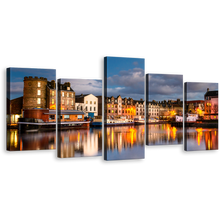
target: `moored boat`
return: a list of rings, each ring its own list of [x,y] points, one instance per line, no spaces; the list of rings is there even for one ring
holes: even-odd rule
[[[56,122],[43,122],[39,120],[41,119],[30,119],[27,121],[19,121],[18,123],[19,131],[23,133],[23,132],[27,133],[30,132],[34,132],[49,131],[56,130]],[[75,129],[79,129],[81,128],[86,129],[90,127],[90,121],[69,121],[67,122],[59,122],[58,125],[58,129],[60,130]]]

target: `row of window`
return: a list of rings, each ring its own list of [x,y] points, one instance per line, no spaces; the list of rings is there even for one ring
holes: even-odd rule
[[[66,105],[69,105],[69,104],[71,105],[74,105],[74,101],[73,100],[66,100]],[[65,100],[62,100],[62,103],[64,105],[65,104]],[[71,102],[70,102],[71,101]],[[71,104],[70,103],[71,103]]]
[[[66,97],[70,97],[71,95],[72,99],[74,97],[74,93],[70,93],[68,92],[66,93]],[[62,93],[62,97],[65,97],[65,93],[63,91]]]
[[[37,104],[41,104],[41,98],[37,98]],[[55,102],[55,100],[53,99],[51,99],[51,103],[54,104]]]
[[[95,105],[96,103],[96,101],[93,102]],[[88,101],[86,101],[86,104],[88,104]],[[91,105],[92,103],[92,102],[91,100],[90,103]]]
[[[108,102],[111,102],[111,99],[109,99]],[[118,103],[121,103],[121,100],[119,100]],[[115,100],[115,103],[117,103],[117,100]],[[122,102],[123,103],[125,103],[123,99]],[[130,101],[126,101],[129,103],[130,103]]]
[[[119,111],[115,110],[114,110],[108,110],[108,113],[121,113],[120,109]],[[123,111],[125,110],[122,110],[122,113],[133,113],[133,111],[127,110]]]
[[[37,95],[41,95],[41,90],[38,89],[37,91]],[[54,96],[55,95],[55,91],[52,91],[52,96]]]
[[[79,110],[83,111],[83,109],[84,111],[83,106],[77,106],[77,110]],[[85,110],[88,111],[88,107],[86,105]],[[89,110],[90,108],[90,111],[92,111],[92,107],[90,106]],[[96,107],[93,107],[94,111],[96,111]]]

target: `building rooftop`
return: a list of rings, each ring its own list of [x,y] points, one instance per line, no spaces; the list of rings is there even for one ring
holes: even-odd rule
[[[90,95],[90,94],[80,94],[80,95],[75,95],[75,98],[84,98],[86,96]],[[91,94],[92,95],[92,94]]]
[[[67,88],[68,86],[63,84],[59,84],[59,86],[62,86],[58,89],[63,90],[65,90],[74,92],[74,91],[71,87],[70,85],[70,90],[67,90]],[[57,83],[55,83],[55,88],[53,88],[52,83],[49,81],[47,81],[47,86],[51,89],[56,89]]]
[[[205,96],[218,96],[218,90],[214,90],[216,91],[207,91],[205,94]]]
[[[193,100],[191,101],[186,101],[186,103],[204,103],[204,100]]]

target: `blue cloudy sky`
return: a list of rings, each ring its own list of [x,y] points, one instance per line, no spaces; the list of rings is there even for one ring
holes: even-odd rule
[[[207,91],[207,88],[209,88],[209,91],[218,90],[218,83],[211,83],[195,82],[187,82],[187,91],[186,89],[187,95],[187,101],[196,100],[204,100],[204,95]]]
[[[36,77],[34,76],[47,78],[48,81],[55,80],[56,80],[56,70],[52,69],[41,69],[21,68],[10,68],[10,99],[14,99],[23,96],[23,81],[25,76],[29,76]],[[86,94],[91,93],[97,96],[102,94],[102,80],[88,79],[62,79],[62,83],[66,82],[70,82],[71,84],[72,89],[76,92],[76,95],[81,94]]]
[[[102,94],[102,80],[100,79],[67,79],[61,78],[61,82],[62,84],[66,82],[70,82],[71,84],[71,88],[75,91],[75,95],[86,94],[92,94],[96,96],[101,96]]]
[[[36,77],[34,76],[47,78],[48,81],[55,80],[56,80],[56,70],[52,69],[41,69],[23,68],[10,68],[10,100],[13,99],[23,96],[23,81],[25,76],[29,76]]]
[[[112,96],[116,97],[119,95],[123,96],[122,97],[122,98],[126,97],[130,97],[136,100],[143,99],[144,99],[144,74],[145,76],[144,69],[144,59],[135,58],[107,57],[107,95],[108,97]]]
[[[119,94],[123,97],[129,97],[136,99],[144,98],[144,59],[132,58],[126,58],[108,57],[107,70],[107,96],[118,96]],[[171,99],[175,100],[179,97],[183,101],[183,80],[182,75],[166,74],[149,74],[149,99],[150,101],[154,100],[159,101]],[[17,98],[23,96],[23,80],[25,76],[40,77],[46,78],[50,81],[56,79],[56,71],[53,69],[42,69],[20,68],[11,68],[10,77],[10,99]],[[93,94],[97,96],[102,95],[102,80],[96,79],[62,79],[62,83],[70,81],[72,89],[76,92],[76,95],[83,94]],[[194,83],[188,83],[187,92],[187,96],[188,100],[204,100],[204,95],[208,87],[210,91],[212,90],[218,90],[218,83]]]

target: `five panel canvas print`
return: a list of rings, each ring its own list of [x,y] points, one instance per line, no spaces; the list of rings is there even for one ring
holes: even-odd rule
[[[183,143],[183,119],[185,119],[184,142],[185,151],[218,150],[218,83],[210,83],[188,82],[184,84],[184,118],[183,114],[183,76],[172,74],[147,74],[145,80],[144,65],[144,58],[104,57],[104,115],[102,111],[102,79],[59,79],[56,84],[56,70],[52,69],[7,68],[7,151],[13,151],[55,149],[58,145],[57,156],[62,158],[97,156],[102,156],[102,117],[104,116],[104,160],[144,159],[145,139],[147,145],[170,145]],[[146,126],[146,140],[145,137],[145,124]],[[56,139],[56,128],[57,130],[57,142]],[[146,93],[146,107],[145,104],[145,97]]]

